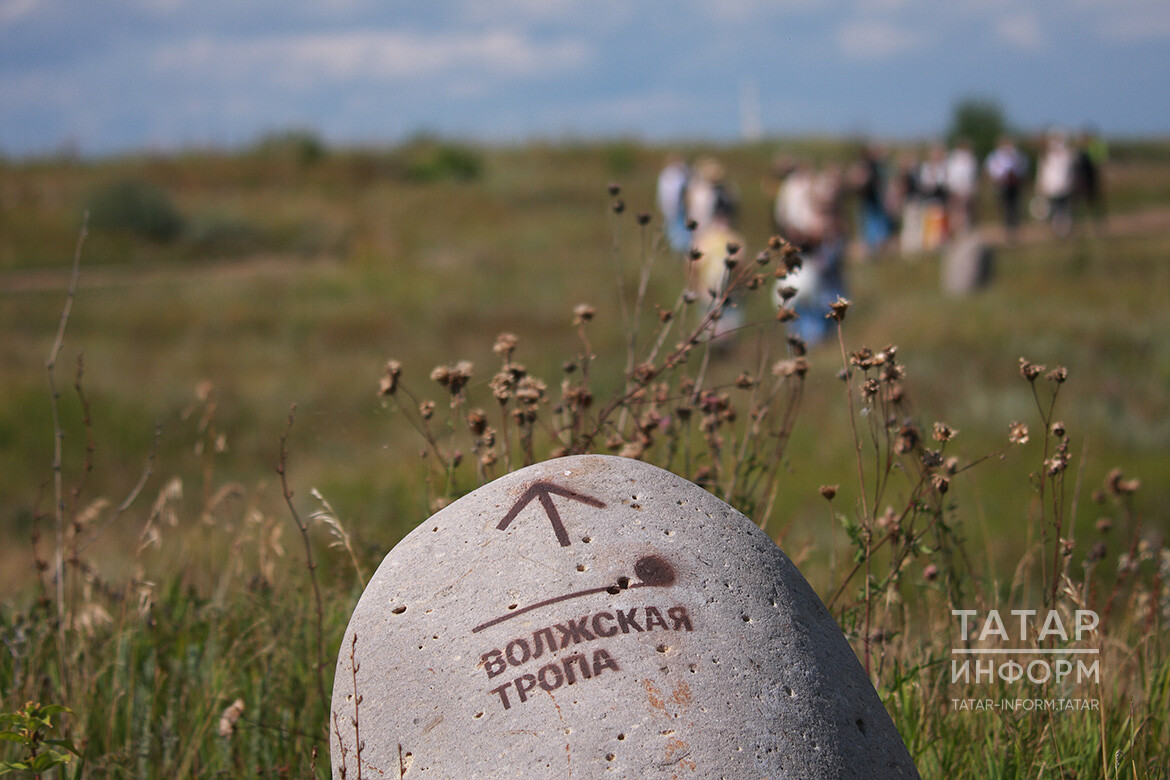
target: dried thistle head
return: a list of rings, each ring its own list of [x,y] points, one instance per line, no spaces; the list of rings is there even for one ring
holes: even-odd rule
[[[1045,366],[1033,363],[1022,356],[1019,360],[1019,370],[1021,375],[1030,382],[1032,382],[1045,371]]]
[[[959,432],[943,422],[935,422],[932,429],[932,436],[936,441],[945,443],[954,438],[954,436]]]
[[[819,489],[820,495],[828,501],[832,501],[836,496],[838,489],[838,485],[822,485]]]
[[[386,396],[394,395],[397,391],[402,368],[400,362],[396,360],[391,360],[386,363],[383,375],[379,383],[379,395]]]
[[[505,332],[498,335],[492,349],[494,354],[498,355],[506,362],[510,361],[517,345],[518,339],[512,332]]]
[[[1067,367],[1059,366],[1050,371],[1046,376],[1046,378],[1053,383],[1060,384],[1066,381],[1068,376],[1068,372]]]
[[[1013,444],[1025,444],[1029,439],[1029,430],[1026,424],[1018,422],[1012,422],[1009,426],[1009,442]]]
[[[452,394],[456,394],[462,391],[469,381],[473,372],[473,364],[469,361],[464,360],[456,363],[450,370],[450,385],[449,389]]]
[[[430,379],[435,382],[446,388],[450,386],[450,367],[445,365],[439,365],[432,369],[430,375]]]
[[[825,316],[837,322],[843,321],[851,302],[842,296],[839,296],[834,302],[830,304],[830,312]]]
[[[799,315],[793,309],[785,306],[778,308],[775,318],[777,322],[784,323],[792,321],[796,319]]]
[[[917,427],[912,422],[906,421],[900,428],[895,438],[894,445],[895,452],[901,454],[905,454],[915,449],[921,443],[921,437]]]
[[[487,421],[486,416],[483,410],[477,408],[467,414],[466,422],[470,431],[477,437],[482,436],[487,428]]]
[[[1141,486],[1141,480],[1138,478],[1124,479],[1121,468],[1115,468],[1106,476],[1106,487],[1111,494],[1118,497],[1123,496],[1130,495],[1137,492]]]
[[[515,397],[519,402],[527,407],[534,407],[544,399],[547,388],[544,382],[534,377],[528,376],[524,376],[517,385],[515,392]]]
[[[592,305],[582,303],[575,306],[573,310],[574,318],[574,325],[580,326],[590,321],[594,318],[596,311]]]
[[[796,376],[802,377],[807,373],[809,366],[807,359],[800,356],[791,359],[779,361],[774,365],[772,371],[773,375],[786,377],[795,375]]]
[[[501,405],[505,405],[510,399],[514,390],[515,380],[513,373],[509,371],[501,371],[496,373],[489,382],[489,388],[496,399]]]

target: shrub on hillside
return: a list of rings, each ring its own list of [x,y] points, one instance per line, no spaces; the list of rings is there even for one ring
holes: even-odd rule
[[[166,192],[159,188],[138,180],[121,180],[96,189],[88,200],[89,224],[94,231],[122,232],[158,243],[165,243],[175,240],[182,232],[184,225],[183,217]]]

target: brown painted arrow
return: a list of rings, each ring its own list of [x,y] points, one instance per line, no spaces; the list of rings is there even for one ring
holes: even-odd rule
[[[534,499],[539,500],[550,520],[557,538],[561,546],[569,546],[571,542],[551,496],[553,494],[563,496],[597,508],[602,508],[607,505],[599,500],[562,487],[550,482],[536,482],[530,485],[497,526],[497,530],[505,530],[523,509]]]

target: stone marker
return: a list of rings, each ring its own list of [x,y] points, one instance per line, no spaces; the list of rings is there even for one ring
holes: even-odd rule
[[[993,270],[993,257],[992,250],[975,231],[970,231],[955,239],[943,252],[940,273],[941,286],[944,292],[957,296],[968,295],[990,284]]]
[[[358,778],[359,749],[362,778],[752,778],[917,778],[917,772],[887,712],[833,618],[786,555],[746,517],[694,484],[647,463],[612,456],[586,455],[551,460],[507,475],[451,504],[415,529],[387,555],[359,601],[341,644],[332,699],[331,759],[334,777]]]

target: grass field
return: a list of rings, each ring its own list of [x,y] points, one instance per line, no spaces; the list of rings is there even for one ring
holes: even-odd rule
[[[337,644],[362,585],[387,550],[437,505],[479,484],[471,440],[430,370],[468,359],[475,367],[458,410],[491,409],[496,335],[516,334],[516,358],[558,398],[566,363],[591,355],[592,415],[628,385],[626,343],[642,269],[653,259],[639,332],[643,352],[678,295],[683,272],[636,216],[652,210],[654,178],[667,150],[626,143],[475,149],[426,140],[389,150],[320,150],[290,142],[242,152],[87,161],[0,162],[0,515],[3,519],[0,711],[13,714],[28,700],[60,704],[82,776],[326,776],[327,693]],[[1107,226],[1061,241],[1032,224],[1018,243],[996,248],[996,275],[990,288],[960,299],[940,293],[937,256],[852,263],[842,339],[810,351],[795,421],[766,484],[777,488],[771,511],[758,515],[840,618],[902,731],[925,777],[1166,777],[1170,689],[1166,623],[1170,616],[1170,337],[1170,159],[1161,143],[1117,143],[1107,178],[1111,212]],[[1078,602],[1111,609],[1096,716],[955,712],[949,700],[983,692],[954,687],[940,665],[953,634],[950,608],[1070,607]],[[743,303],[750,323],[731,351],[711,358],[702,381],[740,406],[739,420],[725,420],[728,442],[745,442],[749,400],[735,380],[745,371],[760,385],[790,349],[765,294]],[[779,146],[831,160],[852,153],[845,142],[807,141],[716,150],[742,191],[742,229],[752,258],[770,236],[768,166]],[[893,345],[905,374],[894,434],[864,409],[857,383],[838,378],[850,352]],[[936,420],[959,431],[941,450],[961,461],[944,492],[927,490],[892,446],[907,419],[928,436]],[[1053,381],[1020,377],[1020,358],[1069,371],[1048,419]],[[437,403],[433,444],[420,435],[408,391]],[[46,366],[67,303],[72,305],[53,377],[61,399],[54,405]],[[1067,430],[1068,469],[1046,472],[1059,440],[1044,430],[1058,420]],[[877,549],[890,512],[921,528]],[[377,395],[386,360],[401,361],[403,392]],[[85,209],[91,210],[75,297],[66,296]],[[643,456],[683,471],[664,432]],[[220,714],[238,698],[246,704],[231,737],[217,735]],[[1009,424],[1028,423],[1030,440],[1008,448]],[[587,326],[574,326],[574,307],[585,302],[597,311]],[[546,458],[554,446],[542,431],[534,455]],[[715,459],[698,445],[693,471]],[[298,519],[316,568],[309,574]],[[864,573],[848,577],[854,559],[867,561]],[[451,447],[468,456],[451,470]],[[830,503],[819,488],[838,486]]]

